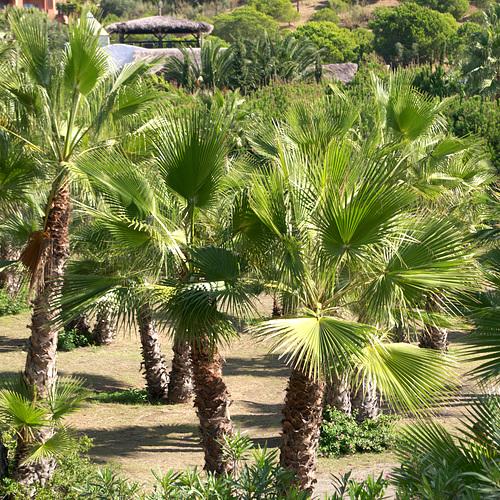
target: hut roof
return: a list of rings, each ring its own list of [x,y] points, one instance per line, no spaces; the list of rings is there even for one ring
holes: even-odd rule
[[[213,26],[207,23],[174,18],[166,16],[153,16],[140,19],[123,22],[114,23],[106,27],[107,33],[132,34],[196,34],[200,32],[205,34],[209,34],[213,31]]]

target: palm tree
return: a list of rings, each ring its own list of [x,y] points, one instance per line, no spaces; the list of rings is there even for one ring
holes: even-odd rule
[[[448,361],[440,355],[403,344],[391,344],[380,341],[380,332],[373,327],[353,320],[357,317],[383,327],[391,325],[397,313],[405,323],[417,324],[427,319],[421,304],[429,290],[444,290],[456,294],[472,284],[466,273],[471,269],[470,257],[461,244],[461,234],[446,220],[433,222],[416,212],[407,211],[416,195],[398,181],[401,165],[388,159],[370,160],[341,143],[332,141],[322,162],[315,162],[280,143],[278,137],[279,161],[268,167],[265,175],[254,177],[250,198],[253,211],[271,236],[264,248],[272,248],[271,262],[275,262],[274,277],[276,286],[288,296],[293,308],[289,317],[270,321],[258,329],[260,335],[277,338],[274,350],[284,351],[293,367],[285,402],[280,460],[284,467],[295,469],[300,488],[311,489],[313,484],[323,395],[323,379],[351,374],[351,379],[362,368],[367,380],[398,407],[414,410],[429,404],[451,385]],[[354,385],[362,383],[359,376]]]
[[[115,72],[109,63],[106,54],[99,46],[98,36],[84,16],[69,26],[69,43],[61,61],[51,60],[46,19],[34,13],[13,10],[8,17],[19,49],[16,61],[0,78],[0,92],[8,105],[5,109],[16,110],[10,118],[15,127],[3,129],[29,146],[36,154],[37,159],[51,177],[51,186],[45,209],[43,224],[40,230],[32,234],[20,258],[38,281],[40,291],[35,299],[25,373],[26,381],[42,395],[48,394],[57,377],[56,362],[57,331],[52,322],[58,303],[60,283],[69,254],[68,230],[72,211],[70,192],[72,182],[76,180],[73,159],[85,149],[84,145],[97,146],[106,135],[119,133],[121,124],[127,121],[129,125],[139,114],[150,106],[155,94],[140,84],[141,66],[126,66],[119,72]]]
[[[39,398],[34,388],[27,386],[21,375],[17,379],[2,382],[0,393],[0,426],[4,429],[14,431],[16,438],[16,447],[12,465],[12,479],[26,488],[30,488],[37,483],[44,484],[51,476],[56,463],[55,458],[62,454],[71,446],[72,440],[62,422],[65,417],[77,411],[86,396],[86,392],[82,387],[82,381],[74,379],[60,380],[55,385],[47,398]],[[26,491],[29,498],[32,492]]]
[[[436,422],[427,422],[409,427],[403,433],[397,452],[401,465],[393,474],[394,481],[402,492],[408,495],[428,498],[449,500],[457,498],[495,498],[499,496],[498,474],[500,411],[498,391],[498,378],[500,367],[499,335],[498,331],[499,311],[498,289],[500,272],[500,253],[496,245],[481,258],[486,287],[469,304],[470,315],[473,325],[473,333],[465,339],[467,347],[465,354],[470,361],[474,360],[474,368],[468,373],[478,382],[483,394],[477,396],[467,411],[459,429],[451,430]]]

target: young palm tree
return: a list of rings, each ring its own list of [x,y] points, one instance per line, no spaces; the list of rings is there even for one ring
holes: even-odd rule
[[[73,160],[88,145],[96,147],[106,135],[119,133],[121,123],[132,120],[150,106],[156,95],[139,83],[143,69],[137,66],[125,66],[118,74],[110,65],[105,52],[100,48],[97,34],[84,16],[69,26],[69,42],[62,60],[56,61],[51,59],[46,19],[34,13],[13,10],[8,17],[15,36],[18,49],[18,59],[0,76],[0,92],[8,105],[4,110],[14,110],[11,116],[6,116],[14,125],[3,130],[20,139],[30,147],[51,179],[51,186],[46,205],[43,226],[30,237],[21,257],[38,282],[40,291],[35,298],[25,375],[28,384],[36,387],[41,395],[48,395],[57,377],[56,362],[57,331],[52,322],[58,301],[60,282],[69,254],[68,230],[72,212],[70,189],[75,176]]]
[[[282,147],[279,160],[265,176],[254,178],[251,195],[251,208],[271,236],[265,248],[272,248],[276,284],[291,300],[293,307],[291,317],[271,321],[258,329],[261,335],[277,338],[275,349],[284,351],[293,367],[285,403],[281,450],[281,465],[296,470],[298,483],[304,489],[312,489],[319,436],[324,379],[355,374],[362,368],[368,381],[381,391],[395,406],[414,410],[440,398],[451,383],[448,361],[440,355],[403,344],[390,344],[380,341],[380,334],[372,327],[352,320],[359,316],[382,327],[391,325],[398,313],[406,323],[414,324],[427,319],[422,304],[430,290],[443,290],[456,294],[472,284],[466,273],[471,269],[470,254],[463,249],[460,232],[445,220],[433,222],[408,209],[415,197],[411,190],[397,181],[401,166],[388,160],[370,160],[332,141],[324,162],[315,163]]]
[[[55,458],[66,451],[71,444],[72,440],[62,422],[64,418],[78,410],[86,396],[86,392],[82,387],[81,380],[60,380],[55,385],[47,398],[39,398],[34,388],[27,386],[22,376],[16,379],[2,382],[0,390],[0,426],[5,430],[12,430],[15,434],[17,443],[12,465],[12,477],[14,481],[28,488],[38,483],[43,484],[50,478],[56,463]],[[27,489],[26,494],[31,497],[31,493]],[[51,436],[47,439],[48,430]]]

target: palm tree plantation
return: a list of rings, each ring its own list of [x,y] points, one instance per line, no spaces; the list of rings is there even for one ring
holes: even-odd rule
[[[498,247],[500,147],[498,44],[500,3],[482,5],[409,3],[376,7],[364,25],[340,27],[359,5],[331,2],[310,21],[290,31],[301,5],[277,1],[228,9],[215,1],[215,14],[196,50],[181,45],[175,55],[155,50],[153,56],[119,61],[103,43],[89,5],[57,4],[68,24],[57,23],[38,10],[9,8],[0,13],[0,499],[296,499],[491,499],[500,497],[499,303],[500,251]],[[356,73],[349,83],[334,79],[335,63],[357,62]],[[111,2],[100,4],[108,23],[128,16]],[[168,4],[169,13],[193,18],[185,3]],[[290,25],[279,32],[278,21]]]

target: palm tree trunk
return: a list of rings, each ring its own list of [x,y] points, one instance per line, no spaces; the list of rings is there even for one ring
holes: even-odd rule
[[[230,476],[235,465],[230,461],[223,460],[222,451],[223,436],[233,436],[233,428],[229,412],[230,400],[230,395],[222,378],[222,358],[215,347],[209,348],[207,343],[201,345],[194,343],[192,347],[193,370],[195,385],[195,399],[194,404],[196,408],[200,423],[199,429],[201,444],[205,454],[205,462],[204,469],[219,475],[225,474]]]
[[[19,273],[9,268],[0,272],[0,289],[4,289],[11,294],[19,291],[21,280]],[[19,250],[15,249],[8,243],[0,243],[0,261],[11,261],[18,260],[21,252]]]
[[[357,410],[356,421],[360,423],[369,418],[376,418],[379,413],[379,402],[376,390],[371,380],[370,380],[361,372],[360,374],[361,380],[359,380],[358,385],[352,392],[351,396],[352,412]]]
[[[168,382],[168,377],[167,370],[161,350],[156,328],[152,318],[152,313],[150,305],[146,303],[140,308],[138,321],[142,347],[143,365],[149,395],[154,399],[163,402],[167,402]]]
[[[41,257],[44,266],[43,287],[35,300],[31,326],[31,334],[28,344],[24,377],[27,384],[31,387],[35,387],[40,396],[47,396],[57,379],[57,371],[56,367],[57,353],[58,327],[51,321],[54,317],[60,293],[60,280],[64,274],[66,263],[70,253],[68,233],[72,206],[70,202],[69,184],[66,180],[59,187],[49,206],[44,238],[49,239]]]
[[[8,474],[8,454],[7,449],[4,445],[2,441],[1,430],[0,433],[0,479]]]
[[[33,489],[28,488],[39,484],[43,486],[53,475],[57,461],[53,458],[45,459],[41,461],[33,463],[24,463],[25,458],[29,455],[29,446],[26,441],[18,436],[16,451],[13,461],[13,480],[24,487],[27,498],[33,498],[36,491],[34,487]],[[51,437],[52,433],[52,429],[48,429],[45,435],[39,432],[37,438],[41,442],[45,441]]]
[[[315,472],[317,465],[317,455],[322,417],[322,404],[324,392],[324,383],[315,381],[300,371],[294,368],[290,377],[283,411],[284,417],[282,421],[281,451],[280,462],[285,469],[294,470],[296,474],[295,479],[300,489],[312,491],[313,486],[316,481]]]
[[[96,322],[92,333],[94,341],[97,346],[106,346],[112,344],[116,338],[116,322],[113,316],[113,306],[108,302],[102,304],[102,306],[97,314]]]
[[[351,415],[352,406],[351,403],[351,392],[345,377],[331,377],[333,378],[326,383],[324,400],[324,404],[335,408],[349,416]]]
[[[426,323],[420,339],[419,347],[424,348],[438,350],[444,352],[448,351],[448,330],[445,328],[432,325]],[[432,296],[427,299],[425,306],[426,311],[430,313],[437,313],[441,312],[440,299],[436,296]]]
[[[170,373],[170,378],[168,390],[168,400],[173,403],[179,404],[188,402],[193,396],[194,388],[191,349],[190,345],[186,342],[175,342],[172,348],[174,353],[172,361],[172,369]]]

